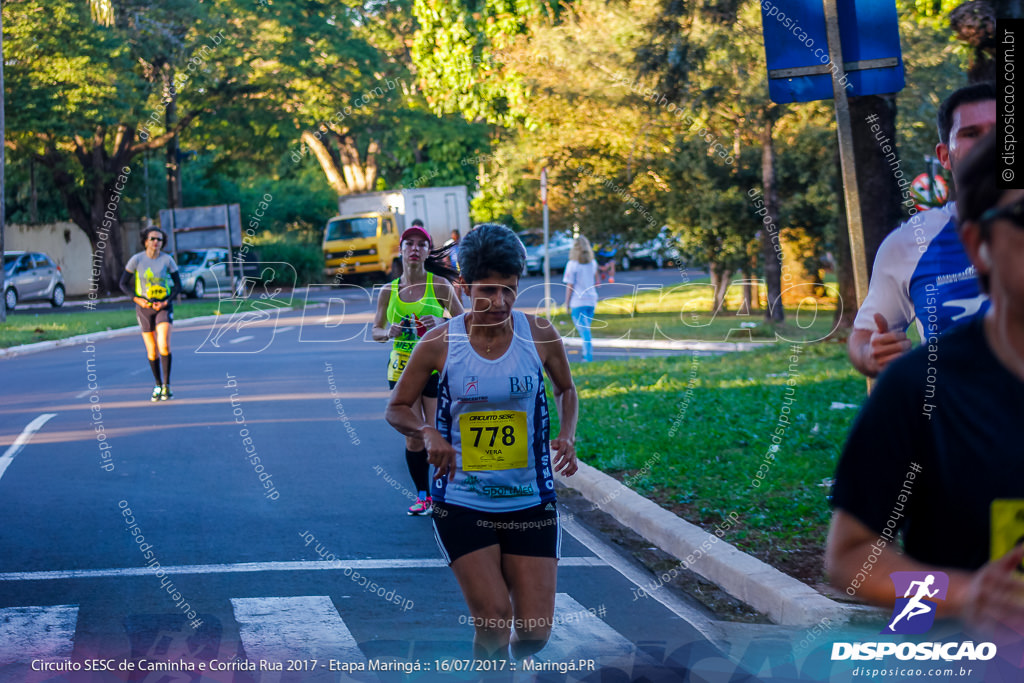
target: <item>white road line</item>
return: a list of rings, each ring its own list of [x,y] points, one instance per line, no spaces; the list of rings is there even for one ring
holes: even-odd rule
[[[55,413],[45,413],[40,415],[30,422],[9,448],[5,452],[0,458],[0,479],[15,457],[30,440],[35,433],[40,430],[45,423],[57,415]]]
[[[330,659],[347,662],[367,662],[366,658],[328,596],[299,596],[294,597],[236,598],[231,599],[246,657],[250,660],[263,659],[275,662],[298,659],[323,661]]]
[[[562,524],[563,529],[579,541],[608,565],[635,585],[648,591],[649,598],[639,598],[655,600],[685,621],[705,638],[720,649],[724,647],[725,635],[712,620],[696,609],[687,604],[668,589],[661,587],[651,591],[651,585],[658,580],[639,569],[624,558],[614,549],[572,519],[563,519]]]
[[[340,571],[347,568],[364,570],[375,569],[423,569],[448,567],[442,559],[426,558],[404,559],[370,559],[366,560],[266,562],[232,564],[194,565],[160,567],[168,574],[205,574],[304,571]],[[0,573],[0,581],[44,581],[143,576],[153,576],[153,570],[147,567],[121,568]],[[607,563],[595,557],[564,557],[559,560],[559,567],[604,567]]]
[[[250,335],[242,336],[230,340],[229,343],[234,344],[239,343],[250,340],[254,338],[254,336]]]
[[[0,667],[36,659],[68,659],[72,653],[79,605],[48,606],[9,607],[0,609]]]
[[[647,655],[638,651],[634,644],[566,593],[556,593],[554,623],[549,641],[536,657],[539,661],[562,662],[592,658],[595,652],[601,653],[597,665],[603,671],[610,669],[620,669],[630,674],[635,663],[649,667],[654,665],[654,661]],[[589,678],[588,672],[581,672],[579,678]]]

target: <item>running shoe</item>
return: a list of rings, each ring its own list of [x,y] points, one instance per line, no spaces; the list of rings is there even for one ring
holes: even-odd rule
[[[173,398],[173,393],[170,388],[170,386],[165,384],[161,387],[160,397],[159,397],[161,401],[165,401]]]
[[[151,401],[154,402],[161,400],[162,389],[161,385],[155,385],[152,392],[151,397]]]
[[[430,514],[432,507],[432,499],[429,495],[425,500],[419,498],[408,510],[408,515],[412,515],[417,516]]]

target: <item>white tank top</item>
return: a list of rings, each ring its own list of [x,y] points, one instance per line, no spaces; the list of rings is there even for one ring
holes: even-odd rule
[[[513,339],[507,351],[497,360],[484,359],[472,349],[466,329],[464,314],[450,320],[447,359],[438,385],[437,429],[455,449],[457,470],[453,481],[443,478],[434,481],[431,495],[436,501],[492,512],[514,511],[553,501],[555,496],[549,449],[550,427],[542,364],[525,314],[513,310]]]

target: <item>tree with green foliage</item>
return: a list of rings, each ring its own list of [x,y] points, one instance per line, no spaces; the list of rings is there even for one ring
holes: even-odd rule
[[[220,101],[239,98],[240,65],[216,61],[226,53],[227,18],[218,12],[224,4],[205,8],[201,15],[178,1],[158,9],[127,2],[115,8],[113,26],[97,26],[85,5],[67,0],[12,0],[4,4],[8,25],[6,98],[18,100],[20,107],[8,111],[6,147],[22,155],[29,155],[48,169],[72,220],[89,236],[99,267],[98,286],[106,291],[115,291],[122,268],[119,204],[133,159],[141,153],[159,149],[204,111],[214,111]],[[170,49],[158,36],[187,45],[188,65],[182,65],[170,86],[187,107],[173,130],[154,131],[170,99],[164,68]]]

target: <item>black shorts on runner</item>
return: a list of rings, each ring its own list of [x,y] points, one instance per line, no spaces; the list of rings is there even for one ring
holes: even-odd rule
[[[431,376],[424,388],[422,395],[428,398],[437,398],[438,394],[439,378],[439,373],[435,372],[431,374]],[[392,391],[395,387],[398,381],[388,380],[389,386]]]
[[[159,323],[173,323],[173,311],[171,307],[162,309],[158,311],[151,308],[144,308],[137,305],[136,310],[137,321],[143,333],[147,333],[155,331],[156,327]]]
[[[544,503],[530,508],[510,512],[492,513],[434,501],[432,517],[436,540],[448,564],[471,552],[497,544],[502,554],[559,558],[561,535],[557,511],[554,503]]]

